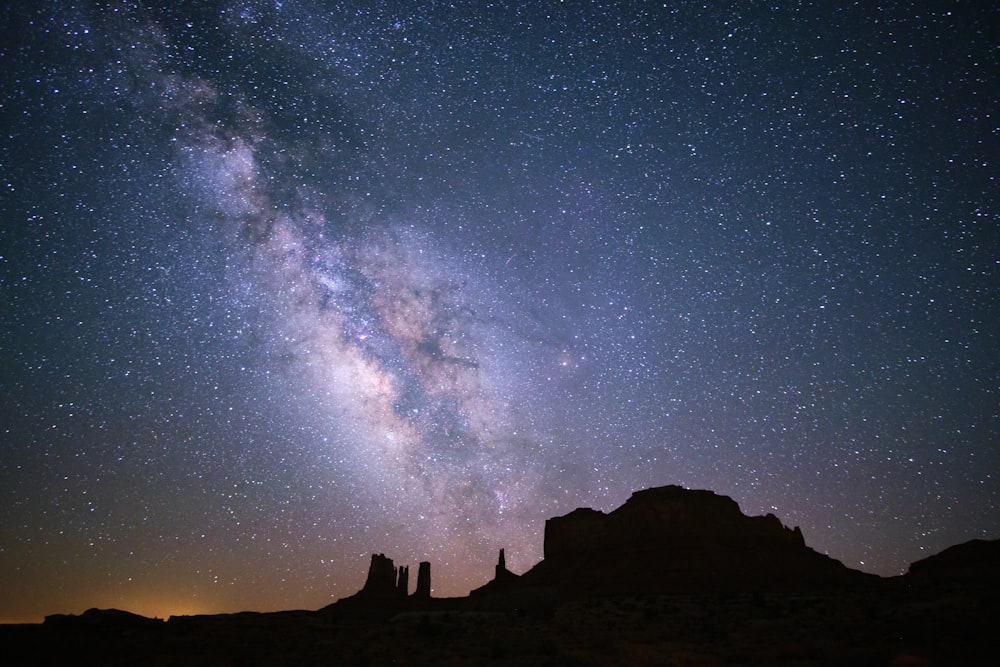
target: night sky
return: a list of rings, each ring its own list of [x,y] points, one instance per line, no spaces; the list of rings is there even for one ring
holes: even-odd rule
[[[373,551],[406,565],[431,560],[434,596],[462,595],[490,579],[501,546],[516,573],[541,560],[544,520],[582,506],[611,511],[640,488],[676,483],[732,496],[747,514],[774,513],[815,548],[855,568],[888,576],[958,541],[1000,537],[1000,41],[998,12],[987,2],[413,2],[285,2],[186,2],[164,11],[129,2],[6,2],[1,14],[0,97],[0,621],[38,621],[46,614],[115,607],[151,616],[320,607],[361,588]]]

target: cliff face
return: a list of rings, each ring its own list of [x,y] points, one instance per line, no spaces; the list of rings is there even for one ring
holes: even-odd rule
[[[720,591],[787,590],[846,585],[869,577],[807,547],[799,530],[786,528],[774,515],[747,517],[733,499],[707,491],[687,490],[675,485],[636,492],[623,506],[607,514],[589,509],[579,509],[546,522],[543,562],[524,575],[525,582],[554,587],[565,592],[610,592],[663,593]]]
[[[546,520],[543,547],[543,558],[556,560],[573,559],[576,554],[586,553],[605,529],[608,515],[602,512],[588,508],[579,508],[566,515]]]
[[[372,554],[369,570],[365,584],[361,592],[370,596],[391,596],[397,593],[397,569],[391,559],[386,557],[382,554]]]
[[[408,597],[409,579],[409,566],[403,566],[395,567],[393,560],[383,554],[377,553],[372,555],[368,574],[363,588],[355,595],[370,598],[404,598]],[[415,597],[429,598],[431,589],[430,570],[430,562],[421,562],[419,566]]]
[[[431,595],[431,586],[430,563],[425,561],[420,563],[418,567],[418,576],[416,590],[414,594],[416,598],[428,599]]]

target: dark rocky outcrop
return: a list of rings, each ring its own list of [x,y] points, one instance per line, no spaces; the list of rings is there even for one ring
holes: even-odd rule
[[[498,563],[495,567],[495,575],[494,580],[500,580],[507,579],[515,575],[506,568],[505,551],[501,548],[499,551]]]
[[[364,585],[358,592],[324,607],[321,612],[331,614],[348,613],[354,620],[363,619],[370,620],[375,617],[388,617],[396,613],[434,608],[438,601],[430,596],[430,562],[419,563],[416,592],[408,596],[409,574],[409,566],[395,566],[393,560],[380,553],[374,553],[371,557],[368,575]]]
[[[372,554],[367,578],[363,587],[354,597],[381,599],[406,598],[408,594],[409,582],[409,566],[403,566],[395,567],[393,560],[380,553]],[[427,580],[427,597],[429,597],[429,563],[421,563],[420,576],[425,576]],[[420,593],[421,584],[418,577],[418,583],[416,596]],[[425,565],[427,570],[424,574]]]
[[[389,597],[397,594],[397,571],[392,560],[380,553],[372,555],[368,574],[365,584],[360,593],[369,596]]]
[[[590,509],[580,509],[545,522],[544,560],[520,578],[526,585],[551,587],[563,595],[618,592],[639,593],[676,593],[726,591],[788,591],[845,586],[874,579],[806,546],[800,529],[788,529],[773,515],[750,517],[743,514],[735,500],[712,492],[668,486],[638,491],[622,506],[608,514]]]
[[[430,598],[431,586],[430,563],[426,561],[419,563],[416,588],[414,597],[422,599],[426,599]]]
[[[506,568],[505,549],[500,549],[498,561],[495,567],[495,575],[493,579],[486,584],[470,592],[470,597],[501,593],[517,589],[520,576],[510,571]]]
[[[408,595],[409,570],[408,566],[400,566],[398,569],[398,575],[396,588],[397,596],[404,597]]]

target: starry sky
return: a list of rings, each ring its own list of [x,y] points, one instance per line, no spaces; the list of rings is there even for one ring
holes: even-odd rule
[[[911,562],[971,538],[1000,538],[1000,233],[997,10],[982,2],[346,2],[233,0],[149,6],[133,2],[7,2],[0,21],[0,388],[0,622],[37,621],[47,614],[114,606],[150,616],[320,607],[361,588],[373,551],[406,565],[431,560],[434,596],[462,595],[491,578],[499,547],[516,573],[541,560],[544,520],[582,506],[611,511],[640,488],[674,483],[730,495],[747,514],[774,513],[816,549],[870,573],[900,575]]]

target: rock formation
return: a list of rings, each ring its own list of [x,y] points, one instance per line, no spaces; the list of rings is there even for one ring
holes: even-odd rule
[[[398,575],[396,589],[397,595],[404,597],[408,595],[408,574],[409,570],[408,566],[400,566],[398,569]]]
[[[516,589],[520,576],[506,569],[505,550],[500,548],[498,561],[495,567],[495,575],[493,579],[486,584],[470,592],[470,596],[479,596],[487,594],[493,594]]]
[[[367,596],[389,597],[397,593],[397,572],[391,559],[380,553],[372,555],[368,575],[361,593]]]
[[[393,560],[380,553],[371,555],[371,563],[366,581],[362,589],[358,594],[363,597],[389,598],[394,597],[406,598],[408,594],[409,574],[408,566],[395,567]],[[426,576],[428,581],[427,588],[429,598],[429,564],[421,563],[421,573],[426,565],[428,570]],[[418,580],[418,594],[420,589],[420,584]]]
[[[637,491],[623,506],[607,514],[591,509],[580,509],[545,522],[544,560],[521,577],[526,584],[553,587],[564,594],[586,594],[600,592],[666,593],[720,591],[795,590],[844,585],[871,578],[807,547],[800,530],[785,528],[773,514],[748,518],[731,498],[708,491],[686,490],[676,485]]]
[[[583,508],[546,521],[543,550],[545,558],[522,576],[507,570],[504,549],[500,550],[492,581],[470,592],[470,597],[482,598],[495,595],[498,601],[577,597],[598,594],[674,594],[728,592],[808,592],[864,586],[880,578],[845,567],[841,562],[808,548],[799,528],[786,528],[775,515],[746,517],[733,499],[704,490],[688,490],[675,485],[636,491],[625,504],[609,513]],[[387,608],[422,607],[431,601],[430,562],[419,563],[415,593],[407,598],[408,567],[395,568],[391,559],[374,553],[365,587],[349,600]]]
[[[430,568],[430,563],[426,561],[419,563],[416,588],[414,597],[423,599],[430,598],[431,587]]]
[[[430,596],[430,562],[421,562],[419,566],[416,593],[408,596],[409,580],[409,566],[395,566],[393,560],[380,553],[372,554],[367,580],[362,589],[353,595],[341,599],[325,607],[321,611],[325,613],[349,613],[352,618],[385,618],[394,613],[431,608],[440,601]]]

